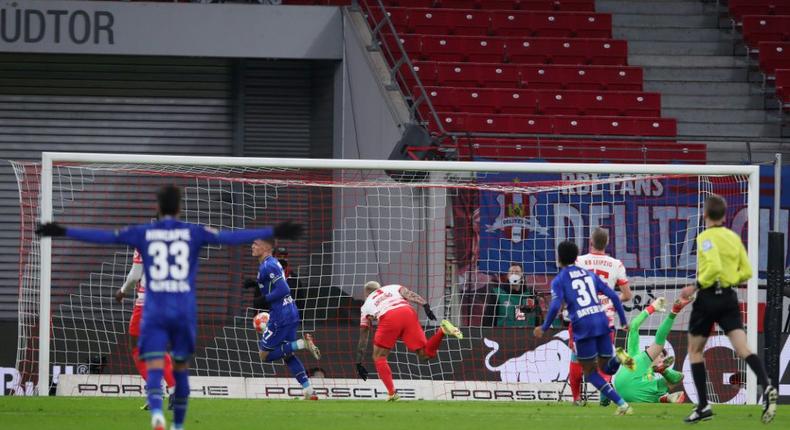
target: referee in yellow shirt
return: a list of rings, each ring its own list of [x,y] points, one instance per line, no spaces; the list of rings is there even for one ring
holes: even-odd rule
[[[763,423],[770,423],[775,416],[778,392],[770,383],[762,361],[748,348],[746,334],[743,328],[740,309],[735,288],[749,279],[753,272],[740,236],[723,226],[727,206],[723,197],[714,194],[706,198],[704,205],[705,230],[697,236],[697,284],[684,287],[681,294],[686,298],[697,295],[690,318],[688,334],[688,354],[693,378],[699,399],[698,404],[684,422],[693,423],[711,419],[713,414],[707,398],[706,374],[703,351],[708,337],[716,322],[730,340],[738,356],[745,361],[757,376],[758,382],[765,390],[763,398],[764,407],[761,419]]]

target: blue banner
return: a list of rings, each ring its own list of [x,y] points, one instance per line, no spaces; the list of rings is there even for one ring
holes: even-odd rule
[[[702,196],[706,191],[724,195],[728,202],[726,225],[746,238],[746,202],[748,184],[745,178],[722,177],[652,176],[625,179],[618,175],[562,174],[502,174],[479,174],[478,181],[492,190],[480,192],[480,237],[479,270],[490,273],[505,273],[512,261],[521,263],[528,274],[556,274],[555,250],[558,243],[564,240],[575,240],[583,254],[588,251],[588,239],[592,228],[599,226],[609,229],[611,240],[606,252],[623,261],[630,276],[661,277],[688,277],[694,274],[696,262],[695,238],[699,232]],[[760,231],[762,256],[771,218],[773,169],[765,168],[761,197]],[[782,201],[782,229],[787,235],[789,198],[786,192]],[[783,183],[790,187],[790,169],[786,168]],[[760,258],[760,269],[764,271],[765,258]]]

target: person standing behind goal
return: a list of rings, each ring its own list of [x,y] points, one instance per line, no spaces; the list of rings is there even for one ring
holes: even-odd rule
[[[778,392],[771,384],[762,362],[748,347],[746,334],[743,328],[741,313],[735,288],[752,277],[752,271],[745,248],[740,237],[732,231],[723,226],[726,210],[726,200],[720,196],[713,194],[705,199],[703,213],[706,229],[697,236],[697,285],[687,285],[681,292],[682,297],[689,298],[696,294],[689,323],[688,354],[695,386],[699,399],[698,404],[684,422],[694,423],[712,418],[713,413],[708,403],[704,354],[704,346],[716,322],[730,340],[738,356],[743,359],[757,376],[759,384],[764,388],[762,422],[769,423],[775,417]]]

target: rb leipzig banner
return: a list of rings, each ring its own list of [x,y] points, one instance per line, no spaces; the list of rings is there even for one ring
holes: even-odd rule
[[[725,195],[729,203],[726,225],[745,237],[747,216],[745,204],[748,185],[745,178],[737,181],[730,177],[718,178],[646,176],[625,180],[619,175],[589,174],[522,174],[504,173],[479,175],[480,183],[516,186],[515,191],[484,191],[480,193],[480,243],[478,265],[481,271],[493,274],[506,272],[511,261],[522,263],[525,273],[556,274],[555,251],[557,244],[564,240],[575,240],[582,252],[586,252],[590,229],[599,225],[610,230],[610,242],[607,252],[624,262],[630,277],[673,277],[684,278],[693,276],[696,262],[695,240],[701,224],[699,192],[713,191]],[[767,192],[761,195],[760,229],[761,267],[765,264],[765,239],[771,225],[773,169],[766,165],[761,179]],[[781,229],[787,234],[790,193],[782,193]],[[790,168],[785,168],[783,174],[785,186],[790,187]]]

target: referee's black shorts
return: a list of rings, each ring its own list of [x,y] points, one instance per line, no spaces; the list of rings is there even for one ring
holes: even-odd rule
[[[689,322],[689,334],[708,337],[712,331],[714,323],[718,324],[722,331],[726,334],[733,330],[739,329],[743,329],[742,319],[736,291],[732,288],[713,288],[699,289],[696,300],[693,303],[693,307]]]

